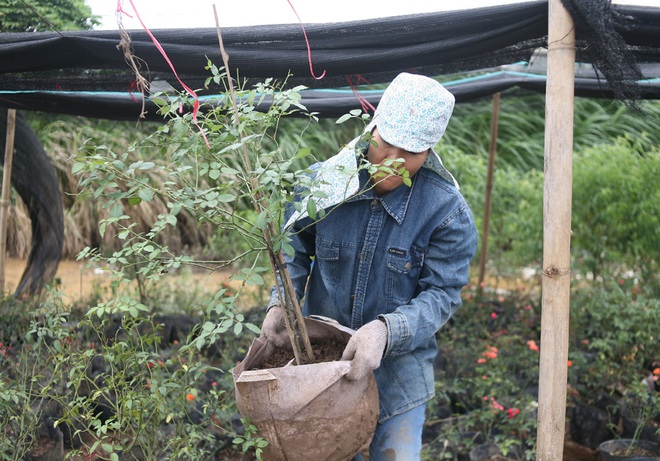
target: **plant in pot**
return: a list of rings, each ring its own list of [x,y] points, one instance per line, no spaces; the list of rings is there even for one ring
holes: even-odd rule
[[[324,187],[328,181],[319,169],[312,176],[306,164],[316,163],[307,149],[285,152],[278,142],[284,118],[293,114],[313,118],[300,103],[299,87],[285,90],[285,83],[266,80],[247,89],[235,86],[225,69],[208,62],[210,74],[205,86],[214,83],[225,89],[218,98],[207,98],[198,111],[179,114],[181,108],[198,105],[184,95],[156,94],[152,98],[170,121],[140,143],[139,148],[150,152],[149,161],[130,162],[129,153],[105,159],[102,146],[78,161],[79,169],[98,164],[103,171],[92,168],[88,180],[109,193],[115,201],[102,225],[104,231],[114,228],[120,240],[132,243],[113,262],[144,278],[144,287],[151,281],[186,264],[216,269],[242,263],[232,279],[241,285],[234,297],[218,292],[206,310],[207,316],[189,345],[204,350],[230,332],[240,334],[244,327],[259,332],[234,308],[244,286],[265,285],[265,274],[271,273],[283,290],[278,290],[289,340],[284,352],[292,356],[280,364],[274,358],[282,353],[264,336],[257,338],[233,372],[237,405],[251,430],[239,443],[256,448],[257,456],[267,459],[350,459],[370,438],[378,418],[378,392],[372,372],[358,380],[345,379],[351,363],[338,360],[353,331],[327,320],[304,318],[283,257],[290,235],[280,224],[287,204],[317,221],[325,218]],[[168,247],[167,232],[190,220],[232,239],[231,254],[216,262],[178,255]],[[145,231],[127,220],[125,209],[156,201],[165,209]],[[395,161],[385,166],[361,165],[350,171],[327,166],[336,174],[357,175],[360,168],[407,172]],[[337,345],[333,361],[322,361],[320,352]],[[254,442],[254,428],[270,445]],[[158,182],[146,173],[160,173]],[[359,117],[359,110],[345,117]],[[303,200],[294,201],[294,193]],[[148,303],[148,294],[140,297]]]
[[[287,237],[286,231],[281,234],[276,223],[281,216],[283,206],[291,200],[291,194],[283,193],[284,180],[290,175],[286,170],[288,162],[270,160],[271,169],[263,168],[263,158],[251,158],[249,146],[244,142],[249,135],[244,137],[239,131],[245,182],[251,192],[250,199],[258,215],[262,239],[272,272],[280,286],[276,291],[280,304],[284,309],[284,323],[289,337],[288,348],[276,348],[265,335],[254,340],[246,356],[233,370],[237,405],[241,414],[249,420],[269,442],[263,453],[264,459],[281,460],[314,459],[333,460],[350,459],[370,438],[378,419],[378,393],[375,379],[372,373],[359,380],[344,379],[350,368],[350,363],[339,359],[353,331],[327,319],[304,318],[283,255]],[[317,210],[316,201],[324,198],[323,189],[324,181],[322,171],[317,171],[313,180],[307,171],[297,170],[292,177],[298,179],[289,184],[299,186],[298,191],[306,191],[305,213],[314,219],[324,219],[324,210]],[[237,104],[231,80],[227,79],[232,103],[234,125],[238,130],[241,126],[241,112]],[[286,109],[297,93],[288,93],[291,100],[278,102]],[[276,93],[272,93],[274,100],[271,110],[278,105]],[[342,174],[356,175],[358,170],[338,172]],[[294,355],[289,361],[289,351]],[[279,195],[279,200],[272,199]]]
[[[247,284],[264,284],[263,272],[271,272],[282,288],[278,293],[285,313],[284,320],[289,340],[284,350],[276,347],[263,335],[256,339],[245,357],[233,370],[237,405],[241,413],[270,444],[256,449],[258,457],[275,460],[315,459],[334,460],[350,459],[370,438],[378,418],[378,390],[372,373],[359,380],[345,380],[351,363],[339,360],[353,331],[328,320],[304,318],[284,259],[288,236],[280,224],[285,206],[292,202],[294,193],[304,195],[304,213],[315,219],[324,219],[325,214],[318,202],[323,200],[323,174],[312,176],[302,162],[310,154],[305,148],[287,157],[277,143],[280,119],[293,113],[304,115],[305,109],[300,103],[299,87],[288,91],[269,79],[250,90],[235,89],[231,78],[209,60],[208,67],[212,75],[207,81],[225,85],[225,96],[200,113],[197,124],[209,136],[204,147],[201,135],[196,137],[197,145],[186,150],[200,157],[200,173],[214,180],[214,188],[179,202],[190,203],[202,199],[194,209],[203,208],[202,219],[231,232],[237,232],[247,243],[247,249],[229,262],[250,256],[254,261],[233,278]],[[196,341],[200,348],[218,339],[228,328],[227,321],[216,324],[207,321]],[[164,97],[161,110],[174,115],[180,104]],[[253,221],[242,219],[236,209],[251,208],[255,217]],[[262,267],[259,254],[267,256],[268,268]],[[283,363],[275,359],[283,354],[288,357]],[[254,108],[260,105],[268,108],[261,113]],[[341,174],[356,175],[358,169]],[[322,353],[332,349],[330,359]]]
[[[615,429],[618,434],[632,434],[627,438],[619,438],[606,441],[600,444],[599,449],[604,461],[626,460],[631,461],[660,461],[660,444],[656,442],[660,436],[660,395],[656,389],[653,381],[647,380],[634,384],[624,392],[619,411],[618,423]],[[649,440],[648,434],[655,438],[655,440]]]

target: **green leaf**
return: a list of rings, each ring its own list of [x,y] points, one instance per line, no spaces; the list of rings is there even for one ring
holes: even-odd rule
[[[142,200],[140,197],[136,197],[132,196],[134,197],[129,197],[127,200],[129,205],[134,206],[135,206],[142,202]]]
[[[242,332],[243,328],[243,324],[239,323],[236,323],[234,326],[234,333],[237,337]]]
[[[229,167],[226,166],[221,168],[221,172],[224,174],[229,175],[238,175],[240,172],[236,169]]]
[[[349,114],[345,114],[340,117],[336,122],[336,124],[341,124],[345,122],[351,118],[352,117],[350,113]]]
[[[228,203],[233,202],[236,198],[234,195],[230,194],[219,194],[217,198],[217,199],[219,202]]]
[[[138,194],[141,199],[146,202],[149,202],[153,200],[154,196],[154,192],[150,189],[141,189]]]
[[[75,162],[72,168],[72,174],[74,174],[74,175],[84,170],[86,166],[86,164],[82,162],[77,162],[76,164]]]
[[[311,149],[307,147],[305,147],[300,149],[299,149],[295,157],[295,159],[300,159],[309,156],[311,153]]]
[[[316,204],[313,200],[309,199],[307,203],[307,208],[306,206],[307,212],[308,214],[311,219],[316,219],[317,215],[317,209]]]
[[[121,204],[117,203],[110,208],[109,215],[112,218],[118,218],[122,216],[123,214],[123,209]]]
[[[175,216],[171,215],[167,215],[165,218],[165,222],[170,225],[172,226],[176,226],[177,222],[177,218]]]
[[[255,220],[255,227],[258,229],[262,230],[266,228],[268,224],[268,214],[266,210],[265,210],[258,214]]]

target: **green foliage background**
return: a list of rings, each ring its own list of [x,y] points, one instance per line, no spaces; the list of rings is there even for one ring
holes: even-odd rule
[[[0,31],[7,32],[65,31],[90,29],[99,23],[98,19],[93,15],[90,7],[86,5],[84,0],[4,0],[0,6]]]
[[[605,100],[577,99],[575,113],[575,141],[573,187],[573,271],[580,276],[596,279],[604,274],[633,276],[652,285],[658,285],[657,270],[660,248],[658,243],[659,191],[656,179],[660,165],[660,103],[652,100],[643,104],[643,113],[629,112],[623,104]],[[542,255],[543,209],[543,138],[544,108],[542,96],[515,93],[502,97],[488,248],[488,269],[493,277],[519,276],[521,267],[540,268]],[[159,124],[146,123],[137,128],[133,123],[33,114],[31,122],[39,134],[60,175],[66,208],[66,231],[65,254],[73,258],[84,246],[97,246],[108,251],[113,250],[113,239],[98,236],[97,223],[102,214],[93,197],[77,195],[77,180],[71,174],[71,157],[83,146],[105,146],[116,153],[126,150],[132,142],[153,132]],[[437,149],[448,167],[456,176],[475,216],[478,230],[482,231],[487,168],[487,156],[492,105],[489,99],[478,102],[458,105],[445,135]],[[266,139],[262,144],[264,156],[275,149],[292,158],[300,149],[309,149],[311,156],[304,161],[322,160],[331,156],[361,131],[364,125],[358,119],[337,126],[333,120],[321,119],[316,123],[294,118],[284,118],[278,127],[277,144]],[[240,245],[231,235],[183,220],[181,224],[187,231],[170,236],[173,249],[180,252],[220,255],[224,247]],[[147,227],[159,212],[143,203],[134,211]],[[166,154],[154,148],[132,152],[133,160],[149,161]],[[192,134],[171,132],[173,139]]]

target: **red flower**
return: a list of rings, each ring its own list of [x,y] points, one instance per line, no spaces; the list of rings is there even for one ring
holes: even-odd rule
[[[520,413],[520,409],[516,408],[509,408],[507,411],[507,415],[509,419],[513,419],[514,417]]]
[[[493,320],[497,318],[497,313],[493,312],[490,315],[491,319],[493,319]]]
[[[530,350],[538,352],[539,351],[539,347],[538,346],[534,340],[531,340],[527,341],[527,346],[528,346]]]
[[[491,405],[495,411],[503,411],[505,410],[503,406],[496,401],[494,397],[491,397]]]

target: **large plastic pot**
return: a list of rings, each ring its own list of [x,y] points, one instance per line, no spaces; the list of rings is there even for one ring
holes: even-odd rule
[[[646,440],[620,439],[616,439],[603,442],[598,446],[604,461],[619,461],[623,460],[630,461],[660,461],[660,445],[654,442]],[[633,451],[627,455],[628,448],[632,446],[645,450],[643,454],[636,453]]]
[[[240,413],[259,429],[258,435],[268,440],[269,444],[263,454],[264,459],[270,461],[293,461],[300,460],[333,461],[350,460],[372,436],[376,425],[379,411],[377,386],[372,372],[361,381],[350,381],[345,376],[351,364],[346,361],[338,361],[296,366],[292,364],[279,368],[259,369],[261,364],[274,352],[274,348],[263,336],[254,341],[244,360],[235,367],[233,374],[237,405]],[[323,340],[333,340],[346,344],[354,331],[337,324],[308,318],[306,324],[312,343]]]

